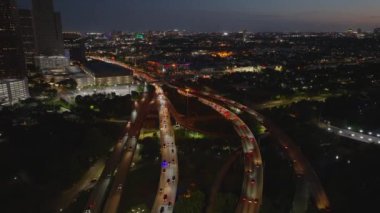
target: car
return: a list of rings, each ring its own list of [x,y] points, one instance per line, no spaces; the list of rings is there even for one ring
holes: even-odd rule
[[[121,185],[120,183],[117,188],[117,191],[121,191],[123,187],[122,183]]]
[[[165,173],[166,171],[165,167],[163,170],[162,168],[162,172]]]
[[[161,194],[163,192],[163,188],[160,188],[159,191]]]
[[[258,204],[258,199],[257,198],[253,200],[254,204]]]
[[[168,197],[167,194],[163,194],[165,195],[163,197],[164,201],[166,201]]]
[[[176,177],[175,179],[175,176],[172,176],[172,181],[175,181]]]
[[[170,181],[170,179],[167,179],[167,183],[171,182]]]
[[[160,211],[160,213],[164,212],[164,208],[165,207],[161,206]]]

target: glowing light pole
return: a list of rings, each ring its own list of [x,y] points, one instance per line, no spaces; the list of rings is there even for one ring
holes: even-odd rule
[[[185,89],[186,93],[186,116],[188,116],[188,108],[189,102],[188,97],[190,89],[187,88]]]

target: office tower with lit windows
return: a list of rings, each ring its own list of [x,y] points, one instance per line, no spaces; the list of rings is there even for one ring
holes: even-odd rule
[[[32,12],[35,31],[36,49],[38,55],[49,56],[55,56],[64,54],[64,47],[63,42],[62,31],[61,18],[59,13],[54,12],[53,0],[32,0]]]
[[[35,39],[34,34],[35,34],[33,25],[33,21],[32,14],[31,10],[24,9],[20,9],[19,12],[19,21],[21,36],[24,52],[27,67],[28,71],[32,70],[34,66],[34,57],[36,52],[35,49]]]
[[[15,0],[1,0],[0,3],[0,79],[9,78],[24,78],[26,73],[25,59],[22,46],[21,36],[19,28],[19,23],[18,12]]]
[[[15,0],[1,0],[0,3],[0,105],[7,104],[13,104],[21,100],[29,97],[28,86],[26,75],[26,71],[25,60],[21,37],[20,26],[20,22]]]

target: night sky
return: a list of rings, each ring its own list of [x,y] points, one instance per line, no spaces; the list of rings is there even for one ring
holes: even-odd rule
[[[61,12],[64,30],[87,31],[110,31],[114,30],[135,31],[179,29],[184,29],[194,31],[236,31],[244,29],[255,32],[270,31],[341,31],[351,28],[355,29],[360,27],[365,30],[370,30],[375,27],[380,27],[380,0],[55,0],[55,9]],[[28,9],[31,0],[18,0],[19,7]]]

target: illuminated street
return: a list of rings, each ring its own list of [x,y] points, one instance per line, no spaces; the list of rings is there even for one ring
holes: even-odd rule
[[[160,128],[161,164],[162,170],[160,175],[159,188],[157,192],[153,207],[152,208],[152,212],[173,212],[174,207],[176,199],[177,187],[179,178],[178,169],[177,149],[176,148],[173,128],[171,122],[169,111],[167,106],[166,99],[161,88],[157,85],[155,85],[157,97],[156,101],[158,106]]]

